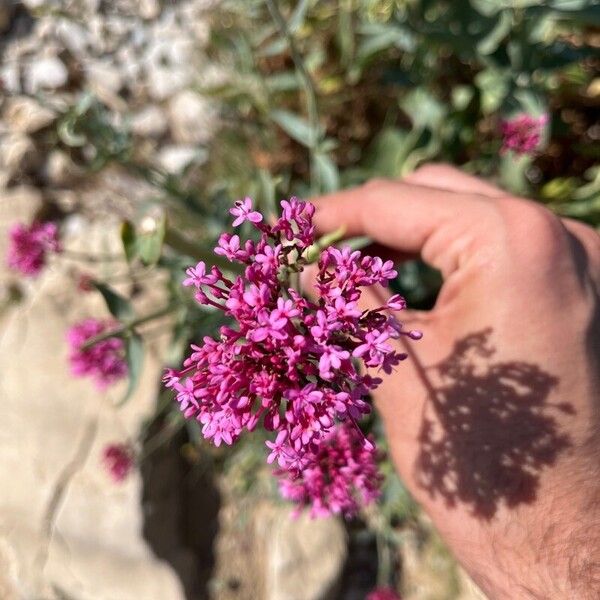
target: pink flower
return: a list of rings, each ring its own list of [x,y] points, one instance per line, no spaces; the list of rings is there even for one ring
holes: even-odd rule
[[[366,600],[401,600],[401,598],[396,592],[396,591],[389,587],[379,587],[370,592],[366,598]]]
[[[302,469],[297,473],[282,469],[278,472],[280,479],[280,489],[283,496],[293,501],[301,507],[310,507],[311,515],[319,517],[340,514],[349,517],[355,516],[361,506],[367,505],[378,498],[381,478],[377,468],[377,452],[372,444],[365,444],[365,439],[353,424],[345,422],[324,435],[320,444],[304,456]]]
[[[42,223],[33,223],[28,226],[24,224],[16,224],[9,230],[9,244],[7,258],[7,263],[10,268],[20,272],[25,276],[33,277],[39,274],[46,262],[46,257],[49,252],[61,252],[61,247],[58,236],[58,229],[56,223],[44,222]]]
[[[516,155],[531,154],[538,148],[543,130],[548,121],[548,115],[544,114],[538,117],[534,117],[528,114],[520,114],[510,119],[501,121],[501,131],[503,138],[501,152],[513,151]]]
[[[357,308],[364,287],[384,284],[397,276],[392,263],[345,248],[328,248],[321,253],[315,287],[318,297],[313,301],[302,297],[291,285],[291,276],[306,264],[306,249],[314,243],[313,206],[294,198],[282,202],[282,216],[272,225],[253,215],[249,198],[232,208],[235,226],[246,220],[254,224],[261,238],[255,243],[245,243],[243,251],[239,236],[221,235],[216,253],[244,265],[244,274],[230,280],[215,266],[209,273],[204,262],[188,269],[184,284],[196,287],[196,301],[220,309],[234,324],[221,327],[218,339],[204,338],[202,345],[194,345],[181,370],[166,372],[164,383],[173,389],[184,416],[202,423],[202,435],[216,445],[233,445],[243,433],[252,431],[260,424],[274,435],[275,441],[267,441],[268,463],[278,462],[284,495],[302,505],[311,505],[313,514],[337,513],[354,514],[359,506],[376,499],[379,482],[376,465],[376,451],[355,423],[371,410],[365,398],[382,380],[366,373],[364,367],[378,368],[387,374],[407,357],[392,342],[400,336],[411,337],[412,332],[404,332],[401,325],[388,313],[406,307],[402,298],[396,295],[385,305],[365,312]]]
[[[134,464],[134,454],[132,449],[128,444],[118,443],[114,443],[106,446],[103,451],[103,461],[109,474],[115,483],[120,483],[128,476]]]
[[[267,463],[270,464],[277,460],[280,467],[284,467],[286,465],[287,461],[285,453],[285,446],[284,442],[287,440],[288,434],[287,430],[283,430],[278,433],[275,442],[266,441],[266,445],[271,451],[267,458]]]
[[[255,224],[260,222],[263,220],[263,216],[257,211],[252,211],[252,200],[247,197],[242,201],[237,201],[234,208],[230,209],[229,213],[237,218],[232,222],[234,227],[241,225],[246,220]]]
[[[110,337],[93,345],[87,349],[83,349],[83,345],[90,339],[115,327],[116,323],[108,321],[102,321],[95,319],[86,319],[72,326],[67,333],[67,340],[70,347],[69,360],[72,374],[77,377],[91,377],[95,382],[97,388],[101,390],[127,376],[128,371],[125,356],[124,343],[122,339],[117,337]]]

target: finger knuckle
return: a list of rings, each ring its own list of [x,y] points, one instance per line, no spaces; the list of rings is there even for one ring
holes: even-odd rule
[[[511,243],[541,257],[547,256],[561,251],[567,244],[566,231],[559,218],[546,208],[533,202],[516,198],[505,198],[497,200],[497,204]]]

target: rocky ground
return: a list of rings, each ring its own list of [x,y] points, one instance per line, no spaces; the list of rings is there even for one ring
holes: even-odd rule
[[[143,468],[118,487],[110,482],[99,464],[101,448],[110,440],[133,438],[152,413],[165,340],[154,335],[140,388],[123,410],[113,406],[122,390],[104,394],[93,391],[88,382],[71,380],[66,370],[64,331],[76,318],[103,313],[98,297],[78,290],[72,263],[53,263],[38,281],[24,283],[0,267],[0,390],[3,420],[0,439],[0,598],[8,600],[195,600],[209,597],[215,600],[323,600],[330,599],[361,600],[374,579],[372,542],[353,539],[339,520],[289,520],[289,509],[266,502],[241,502],[226,483],[183,461],[175,441],[156,452]],[[122,168],[111,167],[92,174],[82,166],[97,158],[80,142],[64,117],[64,110],[84,105],[93,95],[109,110],[93,117],[128,127],[138,150],[164,172],[176,175],[207,156],[205,146],[218,124],[218,109],[197,91],[224,78],[223,71],[208,62],[205,52],[209,33],[206,16],[213,0],[157,0],[0,0],[0,254],[4,255],[7,228],[12,222],[29,220],[50,205],[68,215],[66,244],[73,250],[118,252],[118,220],[134,213],[153,190],[147,181]],[[476,598],[433,534],[408,534],[401,561],[408,599]],[[138,300],[149,305],[160,301],[151,279],[143,284]],[[111,151],[120,140],[110,139]]]

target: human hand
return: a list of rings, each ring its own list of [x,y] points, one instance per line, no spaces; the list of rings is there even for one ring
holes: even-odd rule
[[[444,283],[435,307],[429,312],[407,311],[403,320],[408,328],[422,330],[424,339],[408,344],[409,360],[379,387],[374,398],[384,422],[392,457],[403,480],[428,514],[462,565],[490,598],[600,598],[600,236],[586,225],[558,218],[541,206],[512,196],[489,184],[445,165],[428,165],[400,181],[373,181],[361,187],[315,199],[318,232],[327,233],[345,225],[347,236],[366,235],[401,259],[418,255],[442,272]],[[383,288],[363,293],[363,307],[380,306],[388,291]]]

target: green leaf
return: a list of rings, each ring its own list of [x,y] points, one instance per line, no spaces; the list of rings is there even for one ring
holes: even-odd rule
[[[501,157],[499,173],[501,186],[513,193],[518,194],[526,195],[530,193],[529,184],[526,175],[527,170],[531,165],[532,159],[529,155],[520,156],[516,156],[511,151]]]
[[[144,350],[143,342],[141,336],[136,333],[132,333],[126,340],[126,360],[128,368],[128,376],[129,374],[128,386],[125,394],[118,404],[121,405],[127,402],[137,387],[139,382],[143,364]]]
[[[474,95],[474,88],[470,86],[466,85],[457,85],[452,89],[451,96],[452,104],[455,109],[460,111],[465,110],[471,101]]]
[[[103,297],[108,309],[113,316],[121,322],[125,322],[132,319],[134,316],[133,308],[130,302],[125,298],[104,284],[95,281],[93,284]]]
[[[479,53],[483,55],[487,55],[491,54],[497,50],[500,44],[510,32],[512,28],[512,11],[504,10],[500,15],[496,24],[486,36],[477,43],[476,48]]]
[[[301,86],[300,81],[296,72],[284,72],[280,73],[277,73],[266,78],[265,83],[270,93],[294,91],[299,90]]]
[[[310,0],[301,0],[297,4],[292,15],[289,20],[288,24],[288,28],[291,33],[293,33],[300,29],[304,22],[307,10],[309,6]]]
[[[147,266],[155,265],[158,261],[162,252],[162,248],[165,236],[166,224],[166,218],[163,216],[154,220],[156,226],[148,232],[137,233],[137,251],[143,264]]]
[[[423,88],[416,88],[407,94],[401,103],[401,108],[407,113],[415,127],[428,127],[432,129],[437,129],[445,117],[446,110],[443,104],[437,100],[435,96]]]
[[[363,41],[359,46],[357,52],[357,57],[360,63],[364,65],[371,58],[376,54],[391,48],[398,48],[407,52],[414,51],[416,44],[416,39],[413,33],[407,29],[401,26],[386,24],[371,24],[361,28],[360,32],[366,36]]]
[[[482,110],[484,114],[489,114],[494,112],[500,107],[507,95],[509,90],[509,81],[507,73],[496,69],[490,68],[478,73],[475,77],[475,83],[481,92],[481,98]]]
[[[298,142],[307,147],[313,147],[318,139],[318,131],[313,131],[310,125],[306,119],[288,111],[282,110],[273,110],[270,115],[273,120],[291,137]]]
[[[383,130],[377,137],[371,147],[366,161],[370,177],[385,177],[394,178],[400,176],[405,162],[410,153],[418,144],[421,132],[415,129],[410,132],[390,127]]]
[[[136,233],[133,224],[129,221],[124,221],[121,225],[121,239],[127,261],[130,263],[134,260],[137,255]]]
[[[340,182],[339,177],[339,171],[337,166],[334,162],[328,155],[320,153],[315,153],[314,158],[315,164],[319,175],[322,191],[331,192],[339,189]]]

